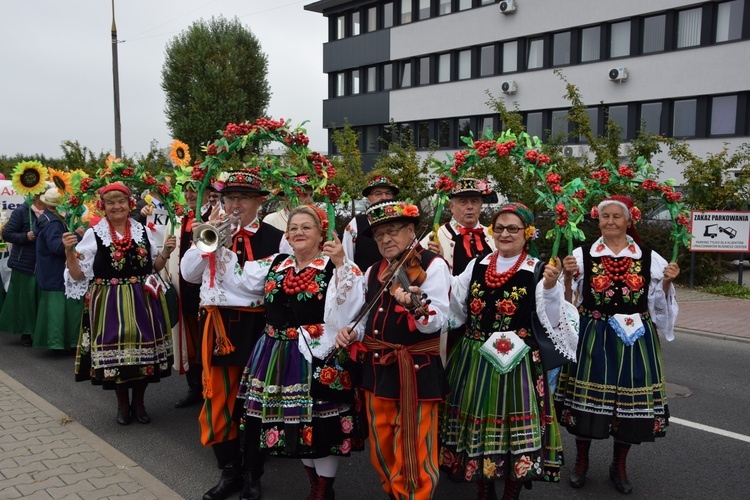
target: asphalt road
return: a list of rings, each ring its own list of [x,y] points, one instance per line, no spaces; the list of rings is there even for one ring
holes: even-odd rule
[[[750,371],[747,367],[750,360],[750,344],[677,333],[676,342],[664,343],[663,355],[669,387],[669,405],[673,420],[664,439],[632,448],[629,457],[629,475],[634,485],[633,498],[686,499],[747,499],[750,480],[750,443],[739,439],[694,428],[692,422],[748,436],[747,412],[750,407]],[[150,425],[118,426],[115,422],[116,405],[114,394],[88,384],[73,382],[73,355],[21,347],[19,337],[0,334],[0,368],[95,433],[187,499],[200,498],[203,492],[215,483],[219,473],[211,451],[200,446],[197,419],[198,407],[178,410],[172,406],[186,388],[184,378],[175,375],[149,387],[146,397],[146,404],[153,421]],[[522,492],[523,498],[554,499],[562,498],[585,499],[621,498],[609,482],[607,470],[611,457],[611,440],[592,445],[592,463],[586,488],[574,491],[565,481],[559,485],[536,483],[531,492]],[[366,452],[341,461],[335,487],[338,500],[384,498]],[[299,461],[275,458],[268,462],[263,480],[265,500],[302,499],[307,495],[307,480]],[[443,479],[434,500],[444,500],[475,496],[475,485],[454,483]],[[570,454],[563,473],[566,478],[574,462],[574,442],[564,431],[565,450]]]

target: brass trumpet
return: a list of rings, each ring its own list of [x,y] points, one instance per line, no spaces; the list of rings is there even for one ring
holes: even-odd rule
[[[240,223],[241,219],[237,212],[232,215],[227,217],[220,221],[218,225],[214,225],[210,223],[203,223],[194,228],[192,240],[197,248],[204,253],[214,253],[220,246],[224,246],[231,243],[232,235],[232,228]]]

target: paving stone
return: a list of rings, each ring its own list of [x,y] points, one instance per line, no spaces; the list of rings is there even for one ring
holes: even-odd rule
[[[63,498],[70,495],[78,493],[82,491],[92,491],[96,489],[92,484],[85,480],[81,480],[73,484],[69,484],[68,486],[57,488],[49,488],[46,490],[52,498],[57,498],[55,499]]]
[[[31,474],[35,472],[44,471],[48,469],[44,464],[40,462],[32,462],[26,465],[4,470],[4,475],[9,479],[15,478],[21,474]]]
[[[64,474],[76,474],[76,470],[75,472],[70,465],[63,465],[56,468],[49,468],[45,470],[33,473],[32,476],[36,481],[44,480],[50,477],[56,476],[59,477]],[[71,483],[66,482],[67,485]]]
[[[12,499],[21,498],[23,495],[14,487],[9,487],[0,489],[0,500]]]
[[[28,448],[37,445],[42,444],[37,437],[31,438],[25,438],[27,437],[20,434],[14,442],[5,443],[0,445],[1,450],[9,452],[14,450],[18,448]],[[17,439],[22,437],[22,440]]]
[[[94,478],[100,478],[104,476],[104,475],[100,470],[96,469],[90,469],[83,472],[73,472],[61,474],[58,476],[67,484],[73,484],[80,481],[83,482],[88,482],[89,479]]]
[[[26,465],[26,464],[38,461],[43,461],[53,459],[58,459],[57,455],[51,450],[47,449],[40,453],[23,455],[16,456],[14,459],[18,465]]]
[[[113,484],[106,487],[80,493],[80,497],[85,500],[96,500],[115,497],[120,497],[129,493],[124,490],[117,484]]]
[[[36,492],[41,490],[45,490],[52,487],[61,487],[65,485],[60,478],[56,477],[52,477],[47,479],[43,481],[35,481],[35,483],[18,485],[17,489],[25,495],[31,495]]]
[[[79,443],[77,446],[61,448],[62,449],[55,449],[53,450],[56,454],[62,458],[72,455],[77,454],[84,452],[90,452],[94,449],[89,445],[80,441],[77,442]]]

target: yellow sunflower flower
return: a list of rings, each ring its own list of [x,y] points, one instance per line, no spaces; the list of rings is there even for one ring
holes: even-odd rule
[[[176,139],[172,142],[170,157],[172,161],[175,166],[184,167],[190,165],[191,158],[188,145]]]
[[[25,161],[17,164],[12,175],[12,183],[13,187],[17,193],[22,196],[32,196],[44,193],[47,188],[46,180],[48,176],[47,168],[37,161]]]
[[[49,181],[53,183],[60,193],[61,194],[67,192],[72,195],[73,194],[73,190],[71,182],[71,174],[67,172],[53,169],[54,168],[49,168]]]

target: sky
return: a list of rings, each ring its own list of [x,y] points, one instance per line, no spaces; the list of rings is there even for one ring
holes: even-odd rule
[[[26,0],[17,3],[4,0],[0,7],[0,155],[42,154],[48,157],[62,157],[61,143],[66,140],[77,141],[94,152],[114,152],[114,110],[111,37],[112,0]],[[306,120],[311,149],[323,152],[327,149],[326,135],[322,126],[322,102],[327,96],[326,78],[322,70],[322,45],[327,39],[327,21],[321,14],[305,11],[303,7],[313,0],[115,0],[115,20],[117,25],[122,149],[129,156],[148,152],[151,141],[156,139],[160,148],[167,148],[172,140],[166,124],[164,92],[161,87],[161,72],[166,45],[197,20],[220,16],[230,19],[235,17],[257,37],[268,59],[268,79],[272,94],[268,112],[270,117],[291,119],[294,126]]]

